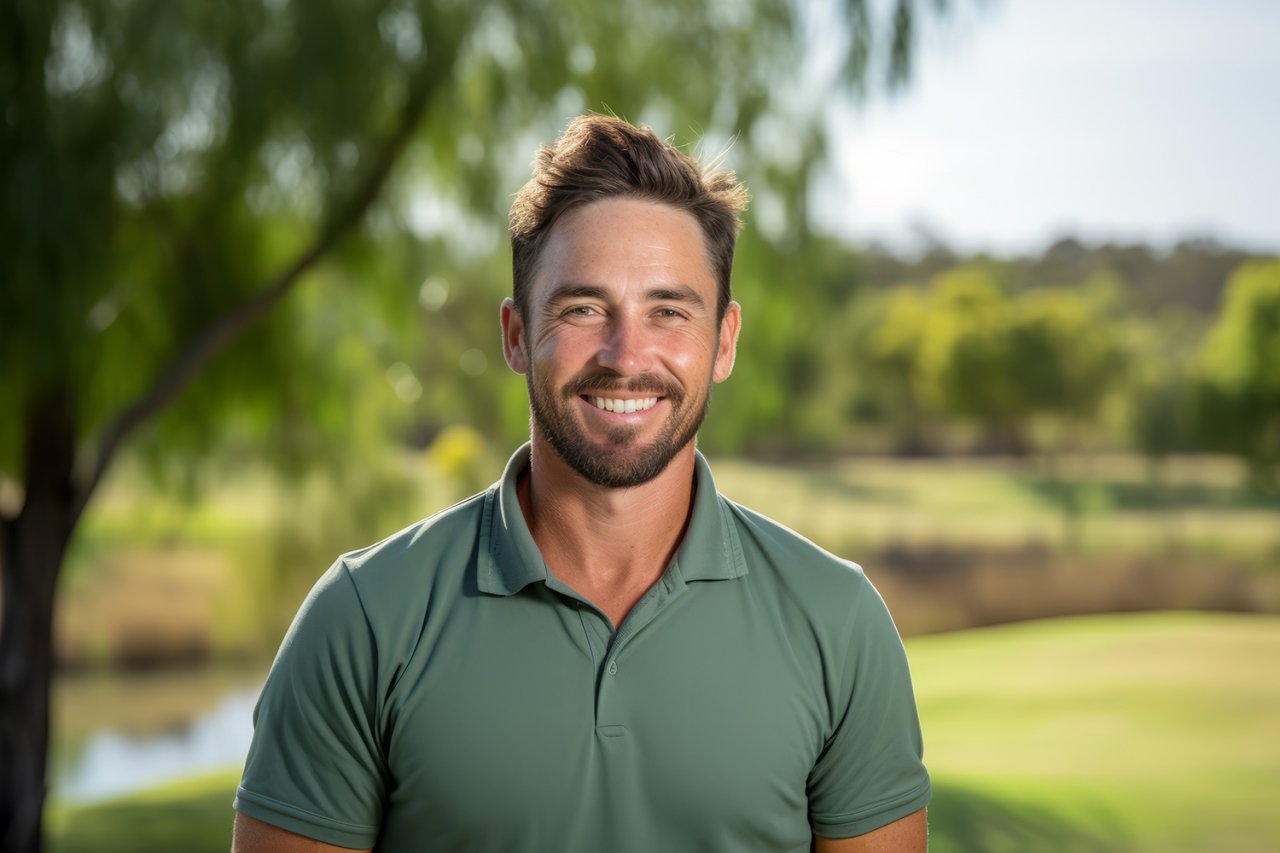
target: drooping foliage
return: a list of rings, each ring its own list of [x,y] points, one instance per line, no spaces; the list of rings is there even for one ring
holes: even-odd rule
[[[816,26],[807,5],[780,1],[606,3],[578,0],[421,0],[231,0],[221,3],[175,3],[164,0],[16,0],[0,5],[0,259],[0,395],[11,413],[0,422],[0,560],[4,581],[0,659],[0,847],[36,850],[45,753],[51,600],[68,541],[110,462],[130,443],[164,466],[183,468],[213,443],[269,441],[270,457],[295,468],[332,458],[323,437],[359,435],[364,409],[427,396],[423,380],[396,353],[395,337],[423,333],[421,307],[444,306],[425,272],[487,269],[466,248],[492,250],[506,197],[520,184],[533,147],[585,108],[609,110],[715,147],[734,138],[750,184],[799,214],[782,236],[805,232],[804,188],[825,153],[823,107],[837,85],[864,80],[880,45],[892,80],[903,79],[919,7],[934,12],[940,5],[900,0],[882,21],[864,0],[845,0],[827,9],[836,61],[825,73],[805,58]],[[479,375],[484,352],[472,345],[450,364]],[[430,257],[406,244],[432,231],[449,236]],[[453,278],[454,294],[496,285]],[[491,404],[506,411],[516,395],[502,391]]]

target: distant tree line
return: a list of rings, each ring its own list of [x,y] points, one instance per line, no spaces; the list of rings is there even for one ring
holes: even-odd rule
[[[1059,241],[1035,257],[960,256],[939,247],[907,260],[879,247],[855,248],[829,238],[803,234],[801,247],[783,248],[750,230],[742,240],[735,275],[735,295],[746,307],[743,339],[733,380],[720,387],[699,441],[709,452],[798,455],[867,450],[905,454],[974,453],[1043,454],[1082,449],[1133,449],[1158,462],[1171,453],[1200,451],[1229,452],[1246,460],[1256,485],[1274,488],[1280,459],[1280,262],[1206,241],[1186,241],[1164,252],[1142,245],[1087,247],[1073,240]],[[500,251],[463,269],[433,266],[422,284],[418,333],[410,338],[415,354],[397,369],[412,398],[399,408],[405,441],[426,446],[446,427],[468,424],[497,448],[509,446],[528,433],[523,381],[503,369],[494,330],[493,307],[509,285],[504,254]]]
[[[847,286],[814,285],[814,296],[827,302],[811,315],[817,322],[794,346],[820,348],[822,356],[808,361],[820,373],[805,384],[809,394],[791,393],[789,405],[800,428],[784,448],[795,451],[878,447],[904,453],[995,451],[1018,454],[1082,448],[1130,448],[1157,460],[1174,452],[1213,451],[1234,454],[1246,461],[1256,486],[1275,488],[1280,460],[1280,261],[1202,241],[1186,241],[1163,253],[1143,245],[1087,247],[1064,239],[1034,258],[959,257],[941,248],[907,261],[879,249],[848,253]]]

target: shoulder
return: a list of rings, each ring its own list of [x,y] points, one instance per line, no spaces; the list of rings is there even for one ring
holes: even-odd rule
[[[874,590],[860,565],[825,549],[794,530],[760,513],[721,496],[720,500],[739,538],[750,572],[763,571],[809,589],[819,596],[874,594]]]
[[[723,504],[730,517],[747,566],[746,578],[751,586],[766,595],[793,632],[811,633],[821,647],[846,649],[866,643],[876,646],[901,644],[896,627],[880,594],[859,564],[830,552],[785,525],[722,497]]]
[[[314,585],[303,602],[282,643],[269,682],[324,684],[343,673],[373,715],[395,680],[397,671],[417,653],[429,623],[445,618],[455,604],[467,594],[468,571],[474,560],[487,491],[420,521],[373,544],[339,556]]]
[[[485,504],[492,492],[491,488],[417,522],[371,545],[342,554],[338,559],[356,577],[385,574],[421,568],[424,564],[446,562],[452,559],[465,559],[470,548],[474,547],[474,534],[478,533]]]
[[[344,553],[337,561],[349,575],[362,595],[395,598],[399,584],[434,584],[440,575],[461,576],[475,561],[475,554],[485,507],[495,490],[491,488],[423,519],[368,546]]]
[[[728,500],[723,501],[732,517],[747,566],[746,580],[775,613],[795,649],[810,650],[814,668],[820,672],[829,707],[834,711],[847,706],[855,681],[873,682],[876,673],[906,666],[901,640],[883,599],[858,564],[831,553],[783,524]]]
[[[340,555],[314,586],[299,612],[298,620],[326,623],[335,628],[344,623],[351,629],[362,623],[378,645],[390,641],[411,641],[416,625],[433,612],[442,610],[464,593],[477,551],[481,521],[489,490],[421,520],[373,544]],[[404,637],[384,636],[406,632]]]

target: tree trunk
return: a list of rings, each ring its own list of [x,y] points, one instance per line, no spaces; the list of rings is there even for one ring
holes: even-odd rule
[[[432,49],[413,73],[401,120],[372,161],[371,168],[347,199],[331,199],[325,228],[274,283],[192,336],[190,345],[159,372],[152,386],[105,427],[90,468],[76,470],[76,412],[72,390],[64,385],[37,399],[25,410],[24,503],[16,518],[0,518],[0,592],[3,611],[0,620],[0,853],[38,853],[42,847],[41,820],[45,795],[49,721],[49,696],[53,662],[53,613],[55,589],[70,537],[83,510],[125,438],[173,399],[206,364],[246,329],[257,323],[341,238],[362,221],[410,140],[437,85],[446,80],[455,54]]]
[[[72,469],[74,454],[74,422],[68,396],[56,393],[32,408],[26,426],[25,481],[27,488],[23,507],[16,517],[0,521],[0,576],[3,582],[3,615],[0,624],[0,849],[8,853],[38,853],[42,847],[41,819],[46,790],[46,769],[49,728],[49,699],[53,660],[53,608],[56,583],[77,514]]]

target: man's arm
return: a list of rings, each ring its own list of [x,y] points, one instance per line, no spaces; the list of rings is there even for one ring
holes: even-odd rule
[[[927,853],[927,825],[925,809],[920,809],[912,814],[865,834],[849,838],[837,839],[814,836],[814,853]]]
[[[232,853],[351,853],[352,849],[328,844],[300,835],[237,812],[234,827]],[[359,853],[369,853],[370,848],[366,848]]]
[[[312,851],[368,849],[374,845],[383,818],[388,771],[375,704],[378,654],[374,634],[347,564],[339,557],[311,591],[286,635],[254,710],[254,734],[235,799],[237,851]]]

